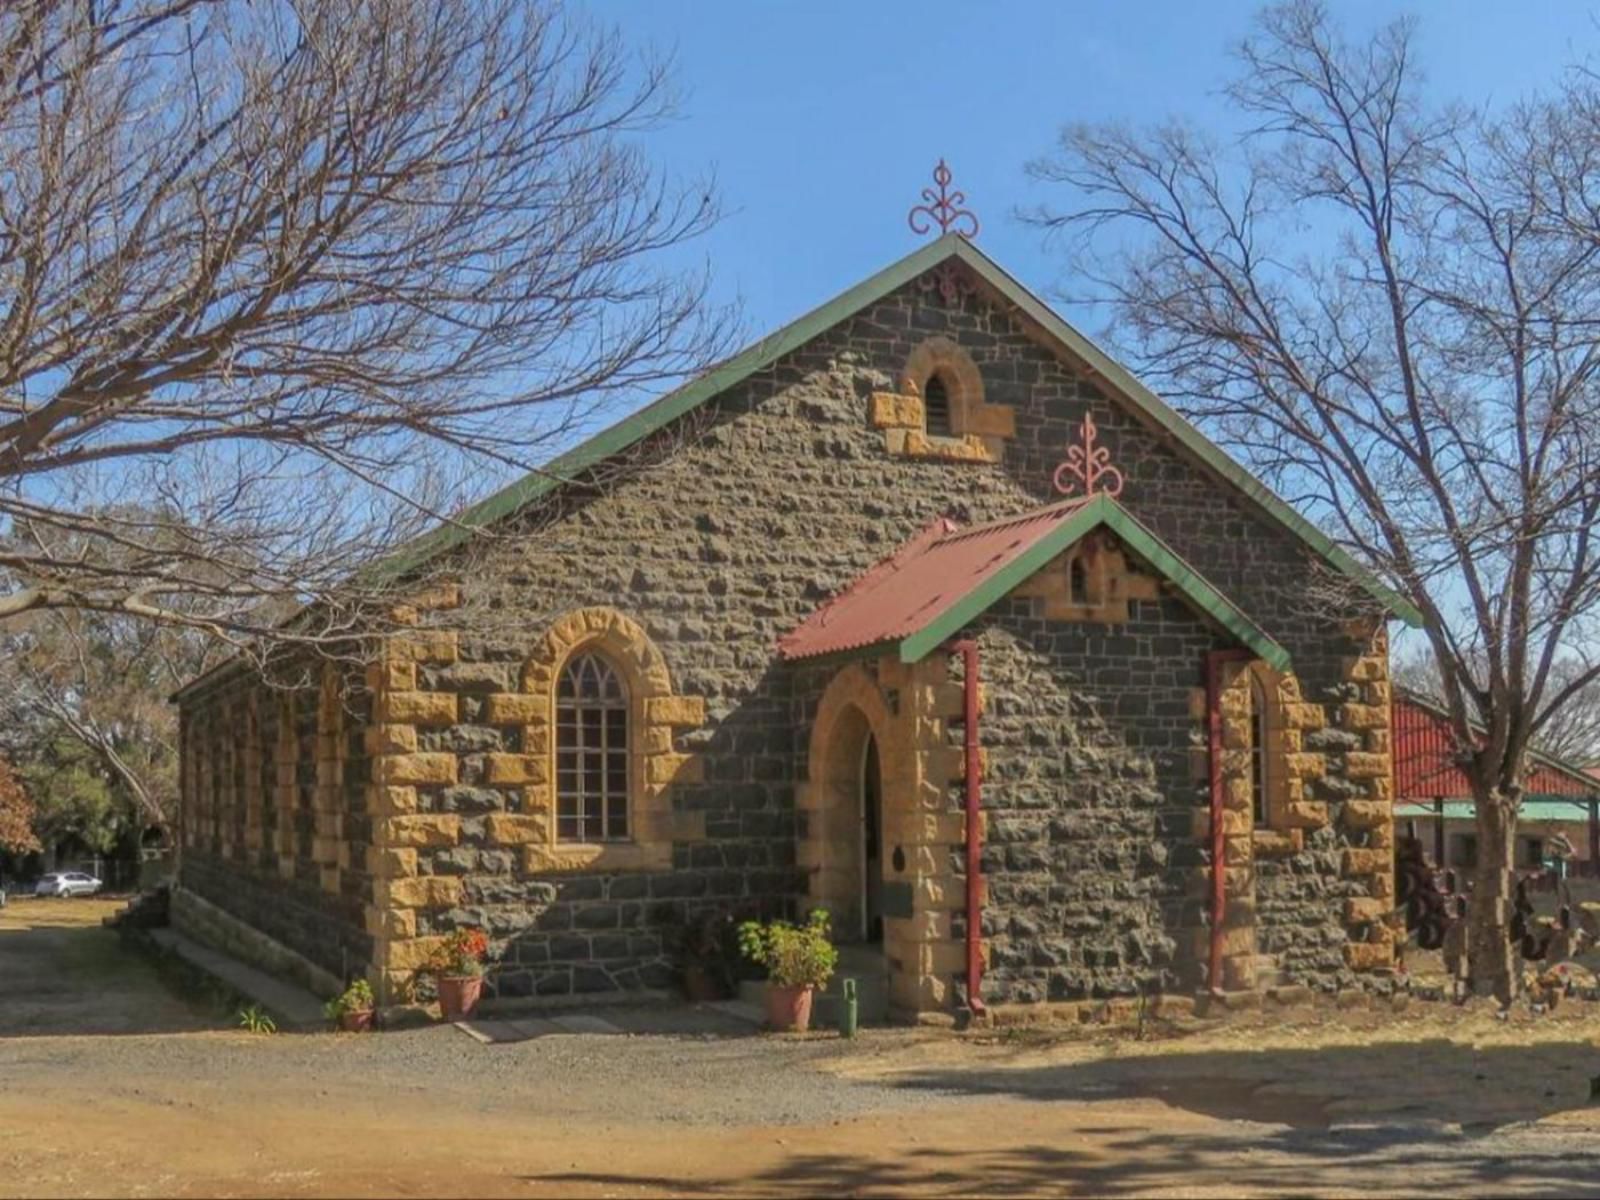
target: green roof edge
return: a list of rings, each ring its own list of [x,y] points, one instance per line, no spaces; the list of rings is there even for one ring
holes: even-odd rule
[[[950,233],[924,246],[778,330],[757,340],[729,359],[551,460],[547,465],[485,498],[448,523],[401,547],[373,567],[391,577],[402,575],[470,537],[476,530],[512,514],[583,471],[598,464],[724,392],[882,296],[897,289],[949,256],[961,237]]]
[[[1287,671],[1291,662],[1287,650],[1263,631],[1219,591],[1117,502],[1104,495],[1098,495],[1022,554],[968,592],[919,631],[901,640],[898,653],[903,662],[916,663],[1042,568],[1059,553],[1099,526],[1108,527],[1130,548],[1147,561],[1197,607],[1278,671]]]
[[[963,236],[946,233],[775,332],[756,341],[726,361],[662,397],[467,509],[458,517],[393,552],[368,568],[368,578],[396,579],[466,540],[477,530],[510,515],[737,384],[866,306],[952,256],[968,266],[1050,335],[1087,363],[1182,445],[1341,572],[1358,582],[1392,614],[1415,628],[1423,624],[1422,614],[1206,438],[1200,431]]]
[[[998,264],[964,240],[956,249],[957,258],[978,272],[1052,336],[1068,346],[1182,444],[1342,572],[1354,579],[1402,621],[1414,628],[1424,625],[1423,613],[1401,595],[1389,588],[1318,528],[1249,473],[1130,372],[1052,310]]]

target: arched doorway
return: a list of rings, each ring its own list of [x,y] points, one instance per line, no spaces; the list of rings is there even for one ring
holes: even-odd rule
[[[862,941],[881,945],[883,938],[884,845],[882,772],[877,739],[869,730],[863,748],[858,790],[858,806],[861,818],[862,872],[861,899],[862,927]]]

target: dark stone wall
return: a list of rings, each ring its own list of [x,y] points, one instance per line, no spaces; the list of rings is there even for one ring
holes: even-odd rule
[[[983,797],[989,818],[983,866],[989,886],[983,929],[992,949],[985,994],[996,1003],[1099,998],[1139,992],[1191,991],[1201,977],[1192,947],[1205,910],[1197,888],[1206,856],[1193,821],[1207,803],[1206,785],[1192,776],[1190,751],[1205,744],[1204,721],[1191,716],[1190,693],[1204,682],[1200,665],[1206,651],[1225,643],[1176,599],[1130,601],[1130,621],[1112,626],[1043,619],[1037,602],[1015,598],[1002,602],[968,632],[980,640],[980,674],[988,701],[980,734],[990,756]]]
[[[374,895],[367,861],[373,833],[366,792],[370,769],[363,734],[371,716],[365,691],[347,677],[341,735],[344,748],[340,786],[341,826],[348,864],[340,871],[338,895],[326,892],[315,850],[318,769],[317,688],[270,687],[247,676],[234,676],[185,700],[183,715],[182,833],[177,877],[179,884],[337,976],[363,976],[374,947],[363,916]],[[292,771],[294,782],[287,796],[278,785],[280,705],[293,696]],[[245,752],[248,703],[254,692],[261,750],[251,773]],[[260,825],[259,848],[251,852],[247,830],[253,805]],[[281,853],[286,830],[289,854]]]

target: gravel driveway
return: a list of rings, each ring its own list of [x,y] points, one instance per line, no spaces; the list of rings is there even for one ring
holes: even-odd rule
[[[990,1193],[1108,1195],[1600,1195],[1600,1117],[1588,1101],[1590,1075],[1600,1074],[1600,1023],[1579,1009],[1552,1020],[1432,1006],[1255,1028],[1234,1026],[1146,1043],[1104,1035],[963,1037],[915,1030],[870,1031],[852,1043],[831,1037],[557,1035],[486,1045],[449,1026],[370,1036],[247,1035],[171,996],[140,960],[122,955],[91,909],[61,906],[0,916],[0,1195],[898,1195]]]

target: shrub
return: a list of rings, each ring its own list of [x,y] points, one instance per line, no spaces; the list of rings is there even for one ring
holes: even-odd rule
[[[798,926],[788,921],[776,920],[768,922],[746,921],[739,928],[740,947],[746,957],[766,968],[770,982],[779,986],[803,986],[824,987],[833,974],[837,960],[837,952],[831,941],[829,915],[821,908],[812,911],[804,925]]]
[[[353,982],[338,996],[328,1001],[324,1007],[325,1014],[332,1020],[336,1021],[346,1013],[367,1011],[375,1008],[375,997],[369,982],[364,979],[358,979]]]

